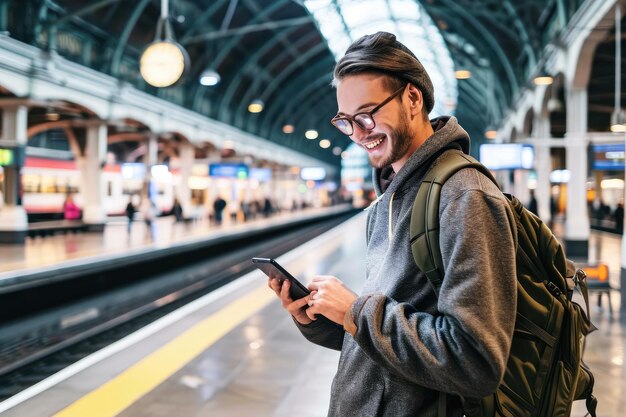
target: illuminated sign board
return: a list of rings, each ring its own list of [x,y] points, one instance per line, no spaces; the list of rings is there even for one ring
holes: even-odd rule
[[[271,180],[272,178],[272,172],[271,168],[250,168],[249,171],[249,178],[251,179],[255,179],[261,182],[266,182]]]
[[[123,179],[145,179],[146,175],[146,168],[145,164],[141,163],[123,163],[121,166],[121,171]]]
[[[522,144],[511,144],[482,144],[480,147],[480,162],[488,168],[493,170],[534,169],[534,149],[532,145]]]
[[[312,181],[320,181],[326,179],[326,170],[321,167],[305,167],[301,169],[300,174],[302,180],[307,181],[311,180]]]
[[[214,177],[245,179],[249,178],[249,167],[245,164],[226,163],[222,164],[209,164],[209,176]]]
[[[593,153],[594,157],[593,162],[593,169],[600,170],[614,170],[623,171],[625,168],[625,143],[617,143],[615,144],[593,144]]]
[[[13,149],[0,149],[0,166],[6,167],[15,165],[15,154]]]

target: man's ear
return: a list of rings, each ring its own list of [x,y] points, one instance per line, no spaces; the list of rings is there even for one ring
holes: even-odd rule
[[[411,83],[409,83],[409,94],[408,94],[411,116],[421,116],[424,103],[423,99],[423,95],[420,89],[415,86]]]

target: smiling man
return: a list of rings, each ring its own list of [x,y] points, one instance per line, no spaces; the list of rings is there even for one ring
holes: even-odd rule
[[[331,122],[344,134],[367,151],[374,170],[374,185],[379,197],[369,212],[367,227],[367,275],[362,294],[358,295],[344,285],[339,278],[328,276],[315,277],[309,287],[311,295],[295,301],[288,296],[289,283],[270,279],[268,284],[276,293],[304,336],[314,343],[342,351],[332,389],[329,416],[463,416],[462,399],[480,398],[494,392],[504,372],[511,343],[516,307],[516,281],[514,219],[505,197],[489,179],[474,169],[462,169],[455,174],[443,185],[439,210],[441,251],[444,267],[444,278],[438,298],[423,272],[415,264],[410,247],[409,226],[413,202],[423,177],[445,152],[469,152],[469,137],[454,117],[427,118],[434,105],[433,86],[427,73],[415,55],[388,33],[381,32],[356,40],[336,66],[333,83],[337,90],[338,112]]]

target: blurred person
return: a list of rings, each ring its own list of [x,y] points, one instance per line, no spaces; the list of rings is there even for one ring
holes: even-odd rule
[[[158,209],[154,201],[149,198],[144,198],[142,201],[140,210],[144,221],[150,234],[151,239],[155,241],[156,233],[156,226],[155,221],[159,213]]]
[[[265,197],[263,204],[263,213],[264,217],[268,217],[272,214],[273,208],[271,201],[269,197]]]
[[[176,223],[185,221],[184,220],[183,215],[183,209],[178,198],[175,197],[174,200],[172,208],[172,213],[175,217],[175,221]]]
[[[362,416],[437,416],[442,397],[447,416],[462,416],[464,411],[459,397],[480,398],[492,394],[498,386],[506,368],[516,316],[516,274],[514,216],[505,197],[491,180],[475,169],[464,169],[453,175],[441,190],[440,242],[445,275],[438,297],[425,275],[414,262],[409,239],[409,220],[417,189],[426,171],[445,152],[469,152],[470,138],[454,117],[445,116],[428,121],[428,113],[433,109],[434,93],[430,78],[417,58],[390,33],[380,32],[356,40],[336,65],[334,75],[339,112],[332,122],[340,131],[366,150],[374,169],[374,185],[379,196],[370,208],[367,227],[366,277],[362,295],[358,295],[338,278],[331,276],[315,276],[309,287],[311,294],[295,301],[289,297],[289,281],[268,280],[268,284],[294,319],[294,323],[309,341],[342,352],[331,390],[329,417]],[[478,288],[486,297],[476,298]]]
[[[530,198],[528,206],[528,210],[537,216],[538,216],[538,205],[534,190],[530,190]]]
[[[223,220],[223,212],[227,205],[226,201],[220,196],[218,194],[218,196],[214,202],[213,207],[215,216],[215,220],[217,225],[221,225]]]
[[[81,211],[79,207],[75,203],[71,194],[67,194],[65,200],[63,204],[64,218],[66,220],[77,220],[81,218]]]
[[[129,198],[129,200],[125,210],[128,221],[127,226],[127,232],[129,236],[131,232],[131,230],[132,224],[134,220],[135,215],[137,211],[137,209],[133,203],[132,198],[133,200],[132,194]]]

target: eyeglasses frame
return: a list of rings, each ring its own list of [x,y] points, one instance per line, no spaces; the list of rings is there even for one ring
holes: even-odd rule
[[[329,122],[343,134],[347,136],[350,136],[354,134],[354,124],[356,124],[363,130],[369,131],[373,130],[376,126],[376,122],[373,115],[385,105],[390,102],[402,92],[403,92],[408,84],[407,83],[393,93],[379,104],[369,111],[365,111],[359,112],[351,116],[347,115],[337,115]],[[373,127],[370,129],[365,128],[358,122],[354,118],[359,115],[367,115],[371,119],[373,123]],[[335,123],[338,120],[348,120],[353,131],[349,134],[344,133]]]

